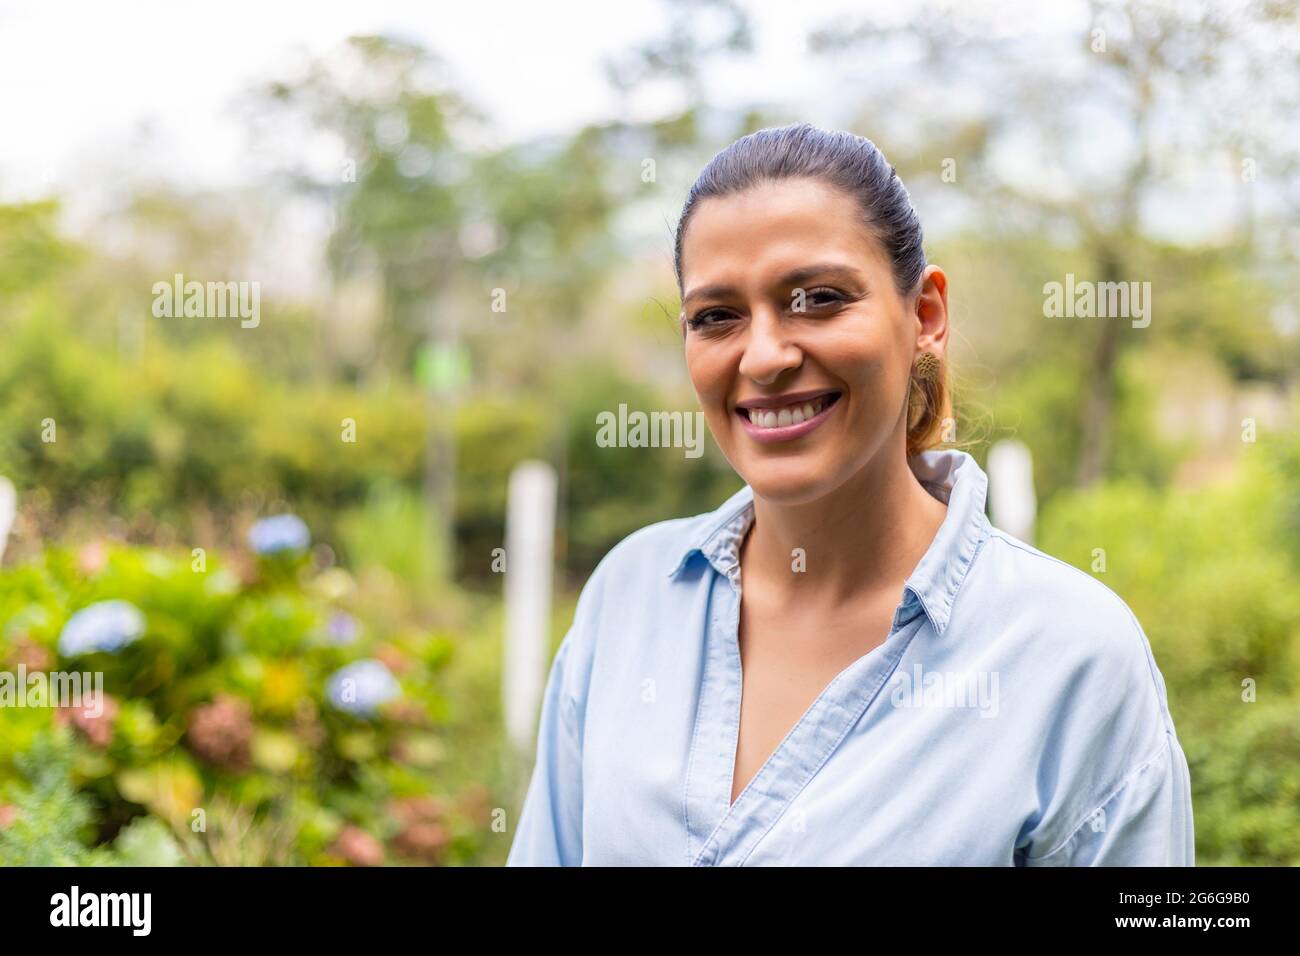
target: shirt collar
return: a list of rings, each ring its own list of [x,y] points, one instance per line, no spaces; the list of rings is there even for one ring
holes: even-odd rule
[[[987,476],[967,452],[949,449],[923,452],[909,460],[909,466],[925,489],[949,506],[946,517],[927,551],[905,583],[902,600],[895,613],[894,626],[902,624],[919,611],[925,613],[940,636],[948,625],[959,589],[981,543],[990,532],[986,514]],[[753,491],[747,484],[714,511],[698,517],[688,536],[684,547],[671,553],[669,576],[677,576],[694,554],[702,555],[716,571],[733,579],[739,570],[739,547],[753,520]]]

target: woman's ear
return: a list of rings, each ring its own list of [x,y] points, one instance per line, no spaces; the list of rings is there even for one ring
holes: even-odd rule
[[[948,312],[947,279],[943,269],[936,265],[928,265],[922,273],[920,290],[915,305],[915,317],[918,323],[917,350],[932,352],[942,358],[945,354],[949,331]]]

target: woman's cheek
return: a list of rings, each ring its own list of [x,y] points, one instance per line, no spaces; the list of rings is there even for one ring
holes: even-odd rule
[[[688,374],[703,406],[709,406],[725,400],[728,381],[725,358],[706,343],[688,342],[685,353]]]
[[[891,427],[896,404],[894,394],[896,390],[890,365],[882,357],[874,355],[869,357],[862,356],[853,366],[853,373],[844,376],[849,385],[854,431],[864,434],[868,431]]]

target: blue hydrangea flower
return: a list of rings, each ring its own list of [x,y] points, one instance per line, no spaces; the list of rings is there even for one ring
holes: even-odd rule
[[[257,554],[264,555],[305,551],[311,543],[310,533],[305,523],[293,514],[286,513],[265,518],[258,521],[251,528],[248,537],[250,545]]]
[[[353,616],[344,611],[337,611],[330,616],[327,624],[325,634],[327,642],[336,646],[342,646],[352,644],[357,638],[359,629],[357,622]]]
[[[145,630],[145,619],[140,610],[126,600],[107,600],[90,605],[76,612],[66,623],[60,635],[58,649],[63,656],[70,657],[97,651],[115,652],[139,638]]]
[[[330,677],[327,686],[327,697],[334,708],[359,716],[372,717],[381,705],[399,695],[400,688],[396,678],[382,662],[376,659],[364,659],[342,667]]]

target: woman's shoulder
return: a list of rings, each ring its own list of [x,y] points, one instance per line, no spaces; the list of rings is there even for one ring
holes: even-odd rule
[[[996,527],[990,526],[980,563],[986,573],[981,585],[1003,591],[998,597],[999,602],[1027,610],[1050,610],[1059,615],[1064,611],[1089,619],[1099,619],[1109,624],[1130,623],[1137,627],[1136,618],[1124,599],[1095,574],[1105,574],[1105,549],[1098,548],[1089,555],[1094,559],[1094,574],[1043,551]]]
[[[688,606],[674,599],[672,572],[706,527],[711,512],[700,515],[662,520],[642,527],[626,535],[607,551],[587,578],[578,597],[573,623],[566,641],[575,645],[575,655],[589,665],[599,646],[624,644],[639,629],[654,629],[673,624]],[[668,630],[676,634],[681,629],[671,625]]]
[[[994,527],[990,530],[970,582],[973,602],[993,617],[1002,636],[1018,635],[1019,650],[1029,659],[1040,658],[1051,663],[1054,671],[1082,684],[1107,688],[1118,695],[1134,694],[1167,716],[1167,692],[1144,629],[1126,601],[1097,576],[1105,574],[1105,550],[1088,551],[1095,571],[1091,574]]]
[[[985,615],[972,631],[977,657],[993,660],[1009,693],[1004,696],[1003,713],[1032,732],[1040,807],[1031,835],[1037,863],[1063,850],[1073,835],[1092,839],[1099,825],[1123,826],[1116,813],[1137,813],[1166,776],[1177,772],[1181,759],[1165,683],[1142,625],[1125,600],[1104,582],[1106,568],[1103,544],[1082,551],[1092,574],[993,527],[970,574],[971,610],[982,609]]]
[[[670,563],[670,555],[679,549],[685,551],[713,512],[708,512],[699,515],[662,520],[646,525],[631,532],[612,546],[598,565],[598,569],[625,570],[630,566],[664,566],[666,562]],[[660,576],[666,575],[671,568],[664,567]]]

